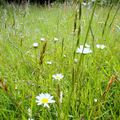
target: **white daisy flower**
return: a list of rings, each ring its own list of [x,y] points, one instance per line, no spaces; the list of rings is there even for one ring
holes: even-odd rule
[[[39,44],[37,43],[33,43],[33,47],[36,48],[37,48]]]
[[[51,103],[55,103],[55,100],[53,100],[53,96],[49,95],[51,94],[46,93],[42,93],[37,96],[36,97],[37,101],[36,99],[37,105],[42,105],[43,103],[44,107],[48,107],[49,109],[49,105],[47,104]]]
[[[92,50],[91,50],[89,45],[86,45],[85,47],[82,45],[80,45],[80,48],[77,48],[76,53],[80,53],[87,54],[92,53]],[[86,46],[87,46],[87,47],[86,48]]]
[[[59,39],[55,37],[54,36],[54,40],[56,43]]]
[[[50,65],[53,63],[51,61],[47,61],[47,64]]]
[[[99,49],[104,49],[106,46],[102,44],[96,44],[96,47]]]
[[[60,81],[64,76],[61,74],[56,74],[52,75],[52,76],[54,80],[59,80]]]
[[[46,41],[45,38],[43,38],[39,39],[43,42]]]

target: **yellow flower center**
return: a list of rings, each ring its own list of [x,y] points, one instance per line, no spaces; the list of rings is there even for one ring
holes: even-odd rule
[[[42,103],[48,103],[48,98],[44,98],[40,101],[42,101]]]

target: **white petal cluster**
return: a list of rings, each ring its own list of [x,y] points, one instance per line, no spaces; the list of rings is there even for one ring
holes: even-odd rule
[[[54,40],[56,43],[59,39],[55,37],[54,36]]]
[[[84,2],[83,1],[82,5],[85,6],[88,4]]]
[[[50,61],[45,62],[49,65],[51,65],[53,63]]]
[[[64,76],[61,74],[56,74],[52,75],[52,77],[55,81],[56,80],[60,81]]]
[[[51,94],[46,93],[42,93],[37,96],[36,97],[37,101],[36,99],[37,105],[42,105],[42,103],[44,107],[48,107],[49,109],[49,105],[47,104],[54,103],[55,103],[55,100],[53,100],[53,96],[49,95]]]
[[[99,49],[104,49],[106,46],[102,44],[96,44],[96,47]]]
[[[97,102],[98,101],[95,97],[94,100],[94,102]]]
[[[47,41],[44,39],[46,38],[44,38],[39,39],[43,42]]]
[[[37,43],[33,43],[33,47],[36,48],[40,45]]]
[[[66,55],[63,55],[64,58],[66,58]]]
[[[80,45],[80,46],[81,47],[77,48],[76,53],[80,54],[79,53],[87,54],[92,53],[92,49],[91,51],[90,46],[91,45],[85,44],[85,48],[84,45]]]
[[[74,61],[76,64],[78,61],[78,59],[75,58]]]

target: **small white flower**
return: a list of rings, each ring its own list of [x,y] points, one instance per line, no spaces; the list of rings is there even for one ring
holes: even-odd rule
[[[75,58],[74,61],[76,64],[78,61],[78,59]]]
[[[56,43],[59,39],[55,37],[54,36],[54,40]]]
[[[37,48],[39,44],[37,43],[33,43],[33,47],[36,48]]]
[[[96,44],[96,47],[99,49],[104,49],[106,46],[102,44]]]
[[[92,53],[92,49],[91,51],[90,46],[91,45],[85,44],[85,47],[82,45],[81,44],[79,48],[77,48],[76,53],[80,53],[87,54]]]
[[[43,42],[46,41],[45,38],[43,38],[39,39]]]
[[[18,88],[17,84],[15,87],[15,90],[19,89]]]
[[[59,80],[60,81],[64,76],[61,74],[56,74],[52,75],[52,76],[54,80]]]
[[[88,4],[85,2],[83,2],[82,5],[85,6]]]
[[[66,55],[63,55],[64,58],[66,58]]]
[[[53,100],[53,96],[49,95],[51,94],[46,93],[42,93],[37,96],[36,97],[37,101],[36,99],[37,105],[42,105],[43,103],[44,107],[48,107],[49,109],[49,105],[47,104],[51,103],[55,103],[55,100]]]
[[[95,97],[94,100],[94,102],[97,102],[98,101]]]
[[[47,64],[50,65],[53,63],[51,61],[47,61]]]
[[[63,55],[64,58],[66,58],[66,55]]]

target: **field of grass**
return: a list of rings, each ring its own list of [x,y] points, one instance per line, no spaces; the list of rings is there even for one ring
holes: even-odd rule
[[[73,6],[67,5],[56,5],[52,7],[41,7],[31,6],[21,7],[8,5],[5,7],[0,7],[0,120],[65,120],[120,120],[120,10],[116,13],[117,8],[115,5],[112,9],[109,7],[96,7],[93,16],[92,15],[93,8],[89,8],[82,6],[82,12],[80,20],[78,17],[79,12],[74,4]],[[45,94],[46,93],[50,94],[55,102],[49,104],[49,108],[43,105],[37,105],[36,98],[41,93]],[[77,54],[76,51],[81,44],[85,48],[85,42],[92,52],[88,54]],[[98,44],[102,44],[106,47],[104,49],[95,47]],[[52,77],[56,74],[61,74],[62,77],[54,78]],[[34,43],[38,43],[38,47],[33,46]],[[79,25],[81,27],[81,31],[79,34]],[[45,38],[45,41],[41,41],[41,38]],[[92,20],[90,24],[90,19]]]

